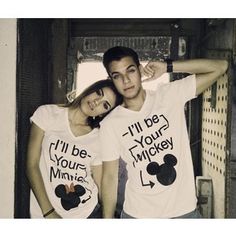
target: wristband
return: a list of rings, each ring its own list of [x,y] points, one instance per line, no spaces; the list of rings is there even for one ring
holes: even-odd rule
[[[56,210],[53,208],[47,212],[43,215],[44,218],[54,212]]]
[[[168,73],[172,73],[173,71],[173,60],[169,59],[164,60],[166,61],[167,65],[167,71]]]

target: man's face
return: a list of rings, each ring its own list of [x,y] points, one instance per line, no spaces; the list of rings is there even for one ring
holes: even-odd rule
[[[124,98],[128,99],[132,99],[137,97],[142,89],[141,80],[141,74],[139,69],[131,57],[125,57],[118,61],[114,61],[110,63],[109,68],[110,75],[118,91]]]

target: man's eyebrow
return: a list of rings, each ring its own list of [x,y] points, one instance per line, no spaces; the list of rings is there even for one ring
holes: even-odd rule
[[[133,64],[129,66],[125,69],[128,69],[132,67],[136,67],[136,65],[133,65]]]
[[[137,67],[133,64],[129,65],[126,69],[127,70],[131,68],[132,67]],[[119,72],[115,71],[113,72],[109,74],[112,74],[110,75],[119,74]]]

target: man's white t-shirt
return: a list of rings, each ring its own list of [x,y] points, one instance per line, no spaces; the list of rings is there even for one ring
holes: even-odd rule
[[[146,96],[145,101],[140,111],[133,111],[120,106],[115,109],[101,122],[100,133],[100,140],[101,144],[103,161],[110,161],[118,159],[120,156],[127,164],[127,168],[128,178],[125,191],[124,211],[128,214],[136,218],[170,218],[179,216],[193,211],[196,207],[196,200],[193,167],[189,142],[185,118],[185,103],[195,97],[196,91],[196,82],[195,75],[191,75],[181,80],[159,85],[156,91],[146,91]]]
[[[42,145],[40,161],[40,168],[44,182],[45,188],[51,203],[59,215],[63,218],[87,218],[98,203],[98,189],[91,175],[91,165],[101,165],[102,163],[99,152],[98,133],[98,129],[95,129],[86,135],[75,137],[70,129],[68,117],[68,108],[62,107],[55,105],[43,105],[38,108],[30,119],[33,122],[42,129],[45,133]],[[31,218],[42,218],[42,212],[33,193],[31,193]]]

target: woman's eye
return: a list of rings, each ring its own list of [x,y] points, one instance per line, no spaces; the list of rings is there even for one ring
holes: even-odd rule
[[[108,110],[109,109],[109,105],[107,103],[103,103],[105,104],[103,105],[105,110]]]
[[[102,90],[100,89],[96,91],[96,93],[98,96],[102,96],[103,94]]]

